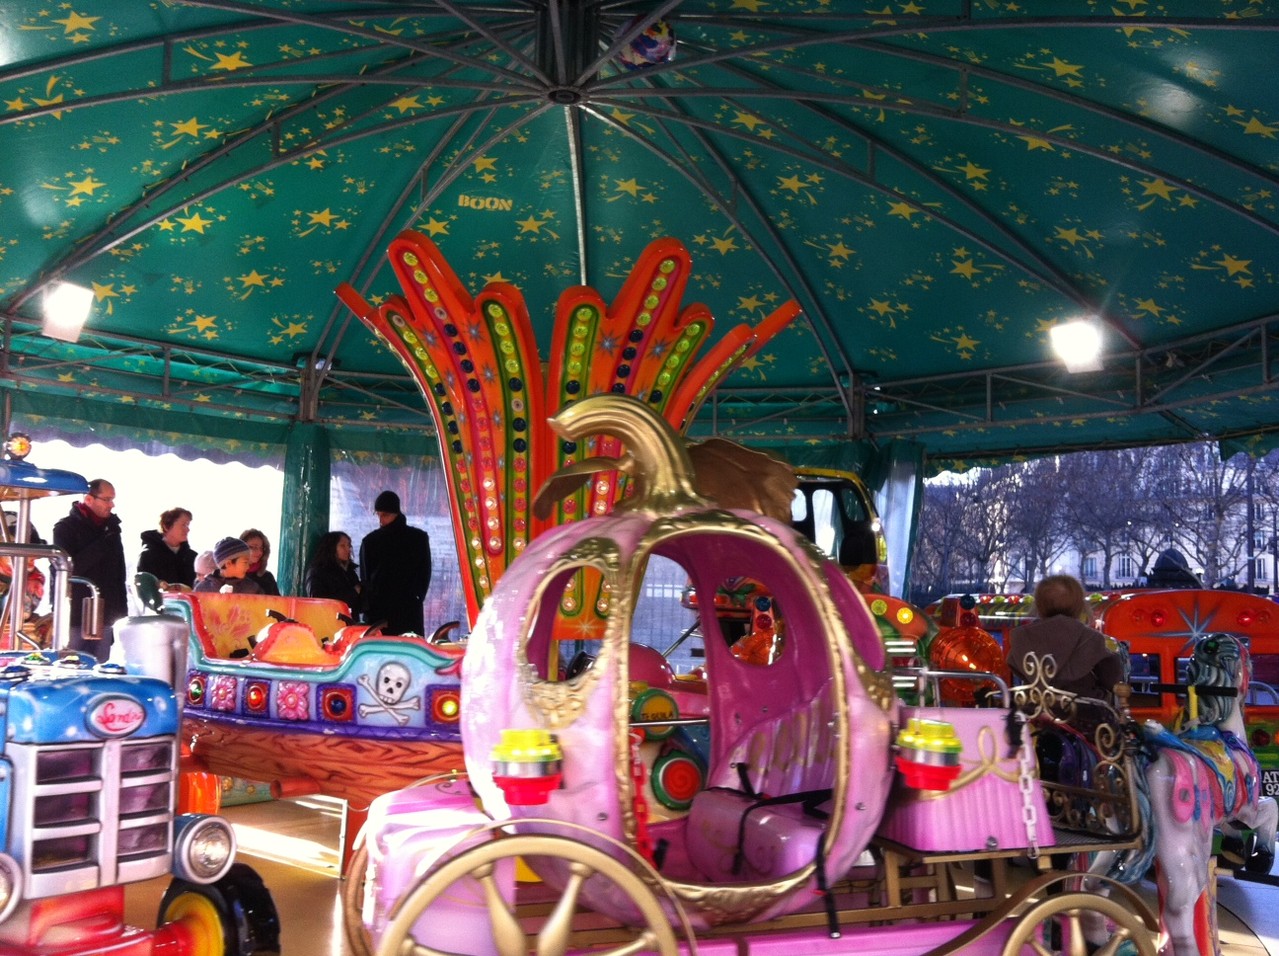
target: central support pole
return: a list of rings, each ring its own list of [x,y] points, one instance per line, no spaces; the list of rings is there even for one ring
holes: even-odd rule
[[[312,423],[298,422],[289,427],[284,468],[281,539],[279,546],[279,586],[283,595],[303,595],[304,578],[309,559],[319,538],[330,529],[330,440],[325,427]]]

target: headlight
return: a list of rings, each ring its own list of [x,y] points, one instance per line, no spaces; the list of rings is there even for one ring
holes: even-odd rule
[[[234,833],[229,823],[219,816],[187,814],[175,817],[174,824],[175,834],[173,858],[175,875],[195,883],[206,884],[215,882],[227,873],[234,860],[236,849]]]
[[[0,852],[0,924],[4,923],[10,916],[21,900],[22,874],[21,868],[13,858]]]

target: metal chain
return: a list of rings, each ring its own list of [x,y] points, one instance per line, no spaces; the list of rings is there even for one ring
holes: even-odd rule
[[[1020,767],[1019,784],[1023,802],[1022,815],[1027,837],[1027,857],[1033,860],[1039,857],[1039,849],[1037,839],[1037,827],[1038,817],[1034,786],[1037,777],[1032,752],[1033,742],[1026,717],[1019,715],[1021,731]]]

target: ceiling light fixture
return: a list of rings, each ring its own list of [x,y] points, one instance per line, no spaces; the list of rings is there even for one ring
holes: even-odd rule
[[[1092,320],[1076,320],[1055,325],[1050,330],[1053,348],[1071,373],[1102,370],[1101,356],[1102,338],[1100,327]]]
[[[68,282],[60,282],[46,288],[43,301],[43,333],[47,336],[64,342],[75,343],[79,338],[83,327],[88,318],[94,297],[93,290]]]

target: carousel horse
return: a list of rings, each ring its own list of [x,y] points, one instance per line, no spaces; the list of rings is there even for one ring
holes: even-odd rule
[[[1259,798],[1259,769],[1246,737],[1242,709],[1252,671],[1248,651],[1236,637],[1214,633],[1197,639],[1187,673],[1189,703],[1174,732],[1153,721],[1147,722],[1143,735],[1153,755],[1145,774],[1153,813],[1153,840],[1160,907],[1161,938],[1168,940],[1167,956],[1220,956],[1216,916],[1216,886],[1212,860],[1214,827],[1241,824],[1255,830],[1263,852],[1273,852],[1279,808],[1273,798]]]

